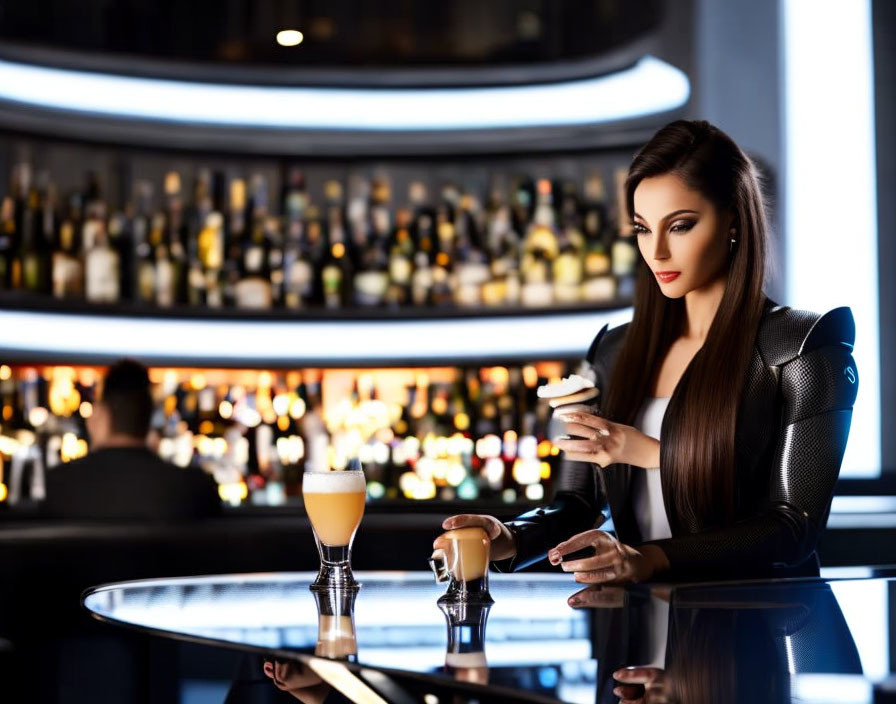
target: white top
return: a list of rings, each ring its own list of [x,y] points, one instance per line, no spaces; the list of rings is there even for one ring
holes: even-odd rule
[[[659,467],[642,469],[633,467],[631,493],[636,521],[644,541],[657,540],[671,537],[671,531],[664,505]],[[635,420],[634,426],[646,435],[659,440],[662,421],[671,397],[648,397],[640,408]]]

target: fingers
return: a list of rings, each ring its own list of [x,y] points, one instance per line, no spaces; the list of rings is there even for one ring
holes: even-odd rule
[[[602,451],[604,449],[604,445],[602,441],[598,439],[592,439],[570,438],[559,437],[552,439],[551,443],[567,454],[572,453],[587,454],[592,455]],[[595,431],[589,430],[589,434]]]
[[[604,569],[589,571],[578,571],[574,573],[574,581],[584,584],[598,584],[615,583],[620,581],[622,575],[619,569],[614,567],[609,567]]]
[[[594,410],[592,407],[586,404],[570,404],[556,407],[553,412],[553,418],[563,419],[570,414],[580,413],[578,412],[593,414]]]
[[[637,684],[646,685],[651,683],[658,677],[662,675],[663,670],[655,667],[642,667],[630,666],[618,670],[613,673],[614,680],[629,684]]]
[[[568,600],[568,604],[574,608],[604,608],[606,609],[623,607],[625,603],[625,590],[619,587],[594,585],[585,588],[572,595]]]
[[[572,461],[589,463],[593,463],[603,467],[612,464],[608,461],[601,461],[605,459],[601,457],[602,453],[592,454],[594,453],[566,452],[564,454],[566,460]]]
[[[614,550],[608,550],[604,549],[591,557],[569,561],[562,561],[561,568],[567,572],[586,572],[602,570],[611,570],[617,572],[621,571],[621,556]]]
[[[599,389],[592,387],[570,395],[548,399],[549,403],[553,408],[574,403],[581,403],[593,399],[599,395]]]
[[[597,440],[610,434],[607,430],[583,423],[579,422],[572,422],[567,418],[566,433],[569,435],[588,440]]]
[[[548,552],[548,558],[552,564],[558,564],[562,561],[562,556],[576,551],[589,546],[597,547],[603,539],[602,536],[606,535],[605,531],[591,530],[573,536],[567,540],[560,543]]]
[[[610,435],[610,430],[611,422],[599,416],[589,413],[575,412],[562,415],[568,425],[574,424],[584,426],[598,433],[600,435],[606,436]]]
[[[469,514],[461,514],[444,519],[442,526],[443,530],[452,530],[465,527],[481,527],[485,530],[490,540],[496,539],[501,533],[501,524],[496,518],[487,515]]]

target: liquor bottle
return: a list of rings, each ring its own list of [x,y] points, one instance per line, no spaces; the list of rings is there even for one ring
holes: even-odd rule
[[[474,246],[464,245],[459,248],[457,260],[454,267],[454,300],[457,305],[464,307],[473,307],[481,305],[483,301],[483,288],[490,280],[491,272],[484,252]]]
[[[284,306],[290,309],[298,309],[315,300],[312,294],[313,286],[314,272],[307,258],[302,237],[304,225],[301,221],[292,221],[287,224],[287,235],[284,242],[283,262],[284,280]]]
[[[12,289],[12,278],[17,244],[14,200],[10,197],[4,197],[0,205],[0,289]]]
[[[172,257],[164,233],[165,216],[158,212],[155,217],[153,231],[155,243],[153,248],[154,264],[153,272],[155,278],[154,282],[155,302],[158,307],[170,307],[175,304],[177,296],[177,272],[176,263]]]
[[[97,235],[101,230],[105,235],[106,225],[106,205],[102,199],[99,181],[96,173],[88,172],[86,179],[86,183],[82,198],[83,208],[83,220],[81,234],[82,247],[86,253],[94,249]]]
[[[459,247],[467,247],[481,250],[484,246],[482,234],[483,228],[481,207],[477,199],[471,193],[463,193],[458,200],[454,219],[455,229],[454,235]]]
[[[247,186],[245,180],[241,178],[234,178],[229,182],[227,216],[225,226],[225,243],[226,253],[222,275],[222,288],[224,303],[227,307],[236,307],[236,292],[240,277],[244,248],[246,243],[247,219]]]
[[[119,299],[124,300],[133,300],[135,287],[134,268],[135,248],[132,227],[133,218],[129,218],[124,212],[115,212],[109,217],[107,229],[109,245],[116,253],[118,261],[119,283]]]
[[[224,216],[219,210],[213,209],[205,215],[197,240],[197,254],[191,265],[191,295],[195,298],[203,298],[206,305],[216,309],[223,305],[223,290],[222,272],[224,265]]]
[[[390,215],[386,205],[389,191],[386,183],[381,180],[374,180],[369,213],[368,233],[353,280],[354,298],[356,304],[362,306],[379,306],[385,302],[389,286],[389,261],[388,244],[390,221]]]
[[[625,200],[625,182],[627,175],[626,169],[619,168],[614,171],[616,186],[617,202],[615,227],[616,237],[611,248],[612,271],[617,280],[617,296],[622,299],[629,299],[634,295],[635,267],[640,255],[635,240],[628,226],[628,215]]]
[[[431,294],[433,283],[433,276],[429,258],[426,252],[422,250],[418,250],[414,256],[414,269],[411,282],[411,300],[415,306],[427,306],[432,304],[432,298]]]
[[[559,253],[553,264],[554,300],[561,303],[575,303],[581,300],[582,294],[581,288],[583,280],[583,258],[579,250],[568,237],[566,232],[562,232],[560,236]]]
[[[189,266],[187,247],[187,242],[189,237],[186,213],[181,190],[181,177],[177,171],[171,171],[166,174],[164,183],[167,205],[166,213],[167,235],[166,239],[168,259],[171,264],[173,295],[173,300],[169,305],[184,303],[187,299],[187,274]]]
[[[443,200],[436,212],[435,228],[437,236],[437,247],[432,267],[432,283],[431,296],[433,305],[440,307],[448,307],[454,303],[454,293],[456,286],[454,278],[454,259],[456,255],[455,240],[455,229],[453,219],[453,206],[452,201],[454,192],[450,186],[446,186],[443,190]]]
[[[187,304],[193,307],[200,307],[207,305],[207,282],[204,270],[200,259],[196,256],[190,256],[187,271]]]
[[[560,228],[558,236],[558,254],[553,264],[554,300],[563,303],[576,303],[582,299],[582,292],[585,239],[580,225],[581,213],[574,183],[563,182],[560,209]]]
[[[559,249],[552,198],[552,185],[548,179],[539,179],[537,183],[537,199],[532,221],[528,228],[524,239],[521,271],[523,282],[521,294],[522,305],[530,307],[550,306],[554,297],[552,278],[553,260],[558,256]]]
[[[134,290],[132,296],[133,301],[142,304],[152,304],[155,300],[155,261],[152,241],[155,225],[152,210],[152,199],[153,187],[151,182],[139,179],[134,186],[134,215],[131,225],[131,229],[134,246],[133,273]]]
[[[616,295],[616,281],[611,272],[611,262],[607,244],[607,225],[606,194],[603,180],[598,172],[593,172],[586,178],[585,191],[584,231],[586,243],[584,266],[583,299],[590,302],[601,302],[613,300]]]
[[[263,228],[259,222],[258,226],[253,226],[250,238],[246,243],[242,259],[242,265],[240,269],[240,278],[235,290],[236,306],[240,308],[255,309],[269,309],[272,304],[272,294],[265,237]]]
[[[271,307],[279,307],[283,306],[285,276],[284,271],[284,252],[280,221],[279,216],[269,215],[264,220],[264,234],[266,243],[267,265],[271,291]]]
[[[410,211],[403,209],[396,212],[396,225],[391,237],[389,247],[389,274],[390,282],[386,299],[389,304],[395,306],[402,306],[407,304],[411,297],[411,283],[413,272],[414,243],[411,237],[410,226],[412,217]]]
[[[283,270],[284,274],[283,291],[284,306],[290,309],[298,309],[312,302],[320,304],[320,300],[314,300],[313,292],[315,275],[305,249],[305,215],[309,202],[302,172],[297,169],[291,169],[283,195],[284,231]]]
[[[84,274],[83,265],[78,255],[78,249],[75,228],[70,219],[64,219],[61,224],[58,233],[58,240],[52,258],[52,279],[53,295],[57,298],[63,299],[74,298],[82,298],[84,294]]]
[[[321,287],[324,306],[330,309],[337,309],[349,304],[351,299],[349,289],[353,276],[350,259],[347,255],[345,229],[342,223],[341,209],[332,205],[329,212],[330,223],[329,230],[330,249],[321,269]]]
[[[120,298],[120,283],[118,254],[109,244],[105,223],[101,220],[93,220],[88,231],[93,244],[85,253],[85,290],[87,300],[91,302],[108,303],[116,303]]]
[[[50,288],[50,243],[53,237],[53,215],[49,220],[46,224],[44,211],[46,204],[42,202],[40,190],[35,185],[30,191],[22,223],[22,236],[20,240],[20,255],[22,278],[22,287],[29,292],[40,294],[48,292]],[[48,241],[45,231],[45,225],[49,226],[50,236]]]
[[[269,244],[266,231],[267,201],[266,185],[261,175],[256,175],[253,180],[251,233],[245,242],[241,258],[240,279],[236,286],[235,294],[237,307],[252,309],[269,309],[272,305],[272,292],[270,276]]]

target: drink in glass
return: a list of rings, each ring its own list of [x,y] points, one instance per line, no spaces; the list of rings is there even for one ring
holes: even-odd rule
[[[359,461],[353,461],[346,470],[322,471],[306,471],[303,476],[303,494],[306,510],[312,526],[321,561],[319,576],[312,585],[312,589],[336,587],[343,588],[355,588],[359,586],[352,575],[350,563],[352,541],[363,516],[367,484]]]
[[[437,580],[441,582],[448,582],[447,592],[441,599],[484,602],[492,603],[488,590],[488,570],[490,541],[485,531],[478,527],[465,527],[444,532],[435,542],[435,549],[429,561]]]

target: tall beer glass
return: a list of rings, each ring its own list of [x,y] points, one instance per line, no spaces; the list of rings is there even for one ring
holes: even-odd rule
[[[353,577],[350,562],[352,541],[363,516],[366,493],[366,482],[359,459],[350,460],[345,470],[317,471],[305,471],[303,477],[303,493],[305,508],[311,523],[321,562],[319,574],[311,589],[327,589],[331,588],[356,589],[360,586]]]

